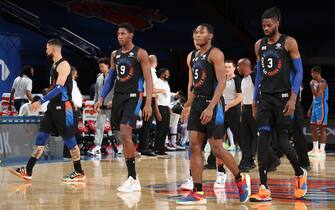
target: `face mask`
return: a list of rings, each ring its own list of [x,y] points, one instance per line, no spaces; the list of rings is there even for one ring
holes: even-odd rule
[[[170,79],[170,76],[165,76],[165,79],[168,80]]]

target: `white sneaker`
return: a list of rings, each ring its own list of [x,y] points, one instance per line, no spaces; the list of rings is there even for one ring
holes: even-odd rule
[[[96,156],[101,156],[101,147],[99,146],[95,146],[93,149],[88,151],[89,154]]]
[[[169,151],[175,151],[176,149],[177,148],[173,145],[169,143],[167,144],[165,144],[166,149]]]
[[[312,150],[308,152],[308,156],[314,157],[318,155],[319,151],[318,149],[312,149]]]
[[[193,178],[191,177],[189,177],[180,187],[181,190],[189,191],[193,190],[194,186],[193,182]]]
[[[216,181],[214,184],[214,188],[217,189],[221,189],[225,188],[225,183],[227,179],[227,175],[225,173],[221,172],[217,172],[217,176]]]
[[[129,176],[127,180],[124,181],[122,185],[117,188],[118,191],[120,192],[124,192],[128,193],[131,192],[140,191],[141,189],[140,183],[137,177],[136,181],[135,179],[132,178],[134,177]]]
[[[325,160],[326,156],[326,155],[325,151],[323,151],[319,150],[316,155],[317,158],[321,160]]]

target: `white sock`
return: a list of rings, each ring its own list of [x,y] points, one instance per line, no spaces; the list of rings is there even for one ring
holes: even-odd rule
[[[320,145],[320,151],[323,152],[325,151],[325,148],[326,144],[322,143]]]
[[[314,151],[318,150],[318,141],[313,141],[313,150],[316,150]]]

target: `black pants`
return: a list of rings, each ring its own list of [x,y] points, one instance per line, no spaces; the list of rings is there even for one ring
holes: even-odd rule
[[[167,134],[168,136],[169,131],[170,115],[170,111],[168,106],[158,106],[162,119],[161,121],[156,120],[157,126],[156,131],[155,150],[159,152],[163,152],[165,151],[165,147],[164,145]]]
[[[29,102],[28,99],[15,99],[14,102],[14,106],[17,112],[21,111],[20,110],[20,107],[24,104]]]
[[[303,127],[304,113],[303,108],[300,103],[301,102],[297,102],[296,107],[295,114],[294,112],[293,127],[291,133],[291,137],[293,137],[294,147],[297,153],[299,162],[301,166],[305,167],[310,166],[310,160],[309,162],[307,143],[306,139],[303,133]]]
[[[224,121],[225,126],[225,130],[229,127],[231,130],[233,134],[234,139],[234,143],[237,145],[240,145],[240,138],[241,140],[240,133],[241,125],[240,121],[241,113],[241,107],[242,106],[238,105],[231,108],[227,111],[225,112]]]
[[[255,158],[257,143],[256,145],[257,137],[257,131],[256,120],[253,118],[252,113],[252,106],[250,105],[243,105],[242,107],[241,120],[241,124],[242,136],[241,141],[242,159],[241,161],[243,164],[250,165],[254,163],[254,156]]]
[[[153,111],[151,116],[149,120],[148,121],[144,121],[143,119],[143,124],[140,130],[140,135],[139,148],[141,152],[145,151],[149,149],[148,147],[149,147],[148,143],[150,138],[150,130],[152,126],[152,122],[155,115],[155,98],[152,98],[152,104],[151,102],[152,107],[152,111]],[[146,99],[144,96],[141,109],[143,110],[144,104],[145,106]]]

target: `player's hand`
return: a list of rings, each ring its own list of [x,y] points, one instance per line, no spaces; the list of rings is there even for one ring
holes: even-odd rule
[[[231,107],[227,105],[229,104],[225,105],[225,112],[229,110],[230,108]]]
[[[142,111],[143,115],[144,122],[145,121],[149,121],[150,118],[152,114],[152,109],[151,104],[146,104],[143,109]]]
[[[256,104],[254,101],[252,104],[252,115],[255,120],[256,120],[257,113],[257,109]]]
[[[33,103],[30,105],[30,110],[34,112],[35,112],[39,110],[41,106],[41,102],[39,101],[37,101]]]
[[[211,121],[211,120],[213,116],[213,108],[209,107],[207,107],[202,113],[200,117],[201,123],[204,125]]]
[[[181,121],[182,123],[186,123],[188,119],[190,111],[190,107],[188,106],[189,107],[184,107],[181,113]]]
[[[101,105],[102,107],[103,100],[104,99],[100,98],[98,100],[94,105],[94,111],[99,112],[100,110]]]
[[[108,102],[107,107],[109,109],[113,108],[112,107],[112,100]]]
[[[286,104],[283,111],[284,116],[289,116],[293,114],[295,110],[296,105],[296,101],[295,99],[291,97]]]
[[[158,110],[156,113],[156,120],[158,121],[162,121],[162,116],[160,112]]]

